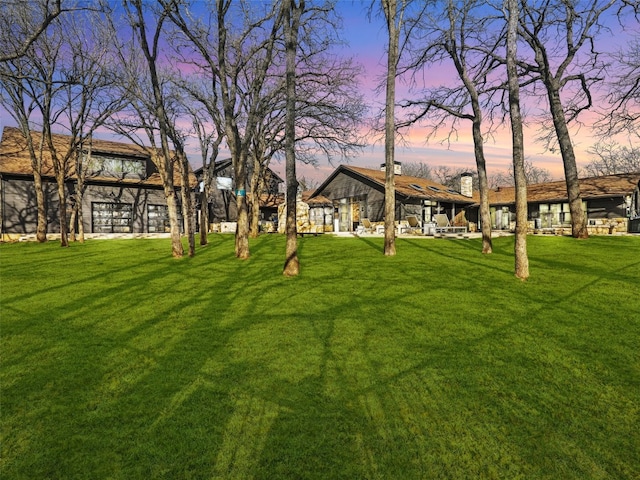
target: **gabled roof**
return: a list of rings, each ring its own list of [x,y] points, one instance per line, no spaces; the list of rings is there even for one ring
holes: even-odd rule
[[[582,199],[593,199],[603,197],[619,197],[631,194],[640,181],[640,172],[611,175],[579,179],[581,195]],[[527,185],[527,199],[529,203],[557,202],[568,201],[566,182],[564,180],[552,182]],[[489,203],[493,205],[502,205],[515,204],[515,187],[500,187],[489,191]]]
[[[227,159],[222,159],[214,161],[214,175],[219,172],[231,166],[232,162],[232,158],[225,158]],[[194,174],[198,176],[202,175],[204,168],[201,166],[194,170]]]
[[[311,206],[329,206],[334,205],[332,201],[326,197],[322,195],[315,195],[316,191],[312,190],[306,190],[301,193],[302,201],[306,203]]]
[[[31,176],[33,174],[31,160],[26,141],[20,130],[14,127],[5,127],[0,142],[0,173]],[[133,158],[149,160],[151,149],[141,147],[137,145],[98,139],[93,138],[91,142],[92,153],[106,154],[126,158]],[[143,180],[132,178],[116,178],[108,176],[91,176],[90,181],[100,181],[123,184],[135,184],[157,186],[161,186],[162,182],[159,174],[156,170]],[[54,177],[53,163],[50,152],[45,146],[42,158],[42,175],[46,177]],[[64,155],[69,149],[69,136],[60,134],[53,134],[53,141],[60,154]],[[34,143],[38,147],[42,136],[41,132],[31,132]],[[180,186],[181,182],[177,164],[174,171],[174,182],[176,186]],[[75,168],[74,161],[70,163],[67,177],[75,177]],[[191,172],[189,181],[193,187],[197,184],[195,177]]]
[[[403,175],[395,175],[395,185],[396,195],[407,199],[411,198],[415,199],[470,204],[475,203],[477,199],[465,196],[459,192],[431,180],[422,178]],[[380,170],[349,166],[344,165],[340,165],[315,192],[312,197],[322,194],[323,191],[336,176],[342,173],[359,180],[364,180],[372,184],[381,191],[384,191],[385,181],[385,172]]]

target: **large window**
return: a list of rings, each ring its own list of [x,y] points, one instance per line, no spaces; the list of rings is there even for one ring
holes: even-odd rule
[[[550,203],[548,204],[539,204],[539,215],[542,228],[549,228],[557,226],[567,226],[571,224],[571,215],[569,205],[569,203]],[[585,213],[586,211],[586,202],[582,201],[582,208]]]
[[[95,233],[132,233],[132,205],[124,203],[100,203],[96,202],[92,204],[92,231]]]
[[[129,178],[144,179],[146,176],[146,163],[145,159],[126,158],[97,154],[92,154],[89,160],[88,171],[90,175],[106,176],[120,178]],[[85,152],[83,160],[87,161],[87,155]]]

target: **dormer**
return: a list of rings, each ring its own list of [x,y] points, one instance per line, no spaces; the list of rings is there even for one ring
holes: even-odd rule
[[[122,156],[109,153],[92,152],[91,157],[87,164],[88,165],[87,172],[89,176],[96,177],[107,177],[121,179],[130,179],[143,180],[148,178],[148,160],[142,157]],[[83,152],[83,160],[87,162],[87,152]]]

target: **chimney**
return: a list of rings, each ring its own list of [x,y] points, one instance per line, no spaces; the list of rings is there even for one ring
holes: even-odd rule
[[[473,197],[473,173],[466,172],[461,174],[460,183],[461,181],[460,191],[463,196],[469,197]]]
[[[401,162],[395,161],[394,162],[394,174],[397,175],[402,175],[402,166]],[[380,170],[382,171],[386,171],[386,163],[382,163],[380,166]]]

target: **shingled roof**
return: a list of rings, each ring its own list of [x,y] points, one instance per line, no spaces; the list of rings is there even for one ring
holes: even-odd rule
[[[621,174],[584,178],[579,180],[582,199],[593,199],[597,198],[623,196],[631,194],[640,181],[640,171],[635,173]],[[564,180],[552,182],[527,185],[527,199],[529,203],[540,203],[547,202],[554,203],[568,200],[566,182]],[[504,205],[515,204],[515,187],[501,187],[489,191],[489,203],[493,205]]]
[[[29,176],[33,174],[29,152],[26,141],[20,129],[12,127],[5,127],[0,144],[0,173],[4,174],[25,175]],[[141,147],[137,145],[98,139],[93,138],[91,144],[92,152],[131,158],[150,159],[151,149]],[[134,184],[154,186],[162,186],[162,181],[157,170],[144,180],[132,178],[117,178],[105,176],[91,176],[90,181],[100,181],[123,184]],[[42,160],[42,175],[46,177],[54,177],[54,170],[50,152],[45,147]],[[63,156],[69,150],[69,135],[53,134],[53,143]],[[177,165],[174,171],[174,182],[176,186],[181,186],[181,181]],[[32,132],[34,144],[39,145],[42,134],[38,132]],[[69,165],[68,178],[75,178],[75,166]],[[190,172],[190,183],[192,187],[196,185],[197,181],[194,174]]]
[[[395,175],[395,187],[396,195],[407,198],[413,198],[423,200],[427,200],[469,204],[477,203],[477,199],[465,196],[459,192],[431,180],[417,177],[402,175]],[[321,192],[327,184],[341,172],[356,178],[365,179],[383,189],[385,184],[385,172],[380,170],[351,166],[341,165],[333,173],[315,192]]]

